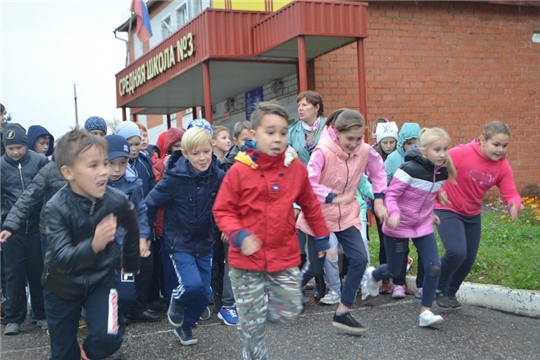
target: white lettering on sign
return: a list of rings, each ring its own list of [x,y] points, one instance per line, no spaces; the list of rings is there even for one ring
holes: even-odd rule
[[[119,80],[118,87],[119,95],[124,96],[127,94],[133,94],[138,87],[142,85],[147,81],[153,79],[174,66],[178,63],[194,55],[194,50],[193,37],[192,33],[189,33],[176,42],[176,56],[172,45],[161,51],[146,62],[120,79]]]

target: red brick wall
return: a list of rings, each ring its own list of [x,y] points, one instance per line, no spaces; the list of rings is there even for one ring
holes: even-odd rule
[[[368,126],[377,116],[383,116],[399,123],[413,121],[428,127],[439,126],[448,131],[454,144],[467,142],[479,135],[487,122],[497,120],[505,122],[513,132],[508,156],[515,173],[516,182],[519,188],[532,184],[540,187],[540,128],[539,124],[540,104],[540,44],[531,43],[532,31],[539,28],[540,8],[497,5],[477,3],[429,2],[370,2],[368,9],[368,28],[369,38],[365,40],[365,57],[368,115]],[[340,107],[358,108],[358,90],[356,56],[356,44],[315,59],[316,90],[323,95],[327,114]]]

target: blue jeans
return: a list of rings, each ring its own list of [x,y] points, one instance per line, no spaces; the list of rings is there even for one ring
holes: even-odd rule
[[[172,291],[172,297],[177,301],[184,304],[185,308],[184,315],[184,326],[191,326],[197,322],[199,318],[209,303],[212,295],[211,285],[212,257],[212,253],[199,257],[183,252],[178,252],[170,255],[174,267],[178,278],[178,286]]]
[[[365,246],[361,234],[360,230],[353,226],[345,230],[334,233],[343,248],[344,254],[347,258],[349,262],[348,273],[343,288],[341,296],[341,303],[349,308],[355,301],[357,291],[360,285],[361,280],[368,263],[368,258]],[[306,285],[312,277],[322,274],[325,261],[325,256],[318,258],[315,246],[315,241],[313,237],[308,236],[308,247],[309,263],[303,270],[302,287]]]
[[[432,234],[417,238],[411,238],[423,260],[425,274],[423,284],[423,289],[422,306],[431,308],[439,279],[441,266],[439,260],[436,240],[434,234]],[[404,262],[406,265],[407,257],[402,254],[408,251],[408,238],[395,238],[384,235],[387,260],[387,264],[383,264],[373,271],[372,277],[378,281],[401,275],[404,267]]]
[[[120,348],[123,338],[122,328],[118,325],[118,309],[117,305],[118,293],[111,282],[94,287],[85,298],[74,300],[66,300],[44,289],[45,308],[50,336],[51,354],[50,360],[79,360],[81,356],[77,336],[81,307],[85,309],[88,334],[83,344],[83,348],[88,358],[93,359],[102,359],[111,355]]]
[[[437,290],[438,290],[450,296],[454,296],[472,268],[477,255],[481,234],[481,215],[471,216],[463,216],[452,211],[444,210],[438,210],[434,213],[440,217],[441,224],[437,226],[438,233],[445,249],[445,252],[441,260],[441,273]]]

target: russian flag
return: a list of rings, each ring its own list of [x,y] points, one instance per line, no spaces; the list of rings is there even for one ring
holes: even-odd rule
[[[152,32],[148,10],[144,1],[142,0],[132,0],[130,10],[137,15],[137,35],[140,41],[143,42],[149,40],[152,35]]]

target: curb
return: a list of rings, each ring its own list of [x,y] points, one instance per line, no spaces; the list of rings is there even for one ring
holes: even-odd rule
[[[507,287],[496,285],[486,285],[467,282],[464,282],[455,296],[464,304],[483,307],[529,317],[536,318],[540,318],[540,291],[513,289]],[[407,276],[407,282],[410,289],[416,290],[415,280],[415,276]]]

